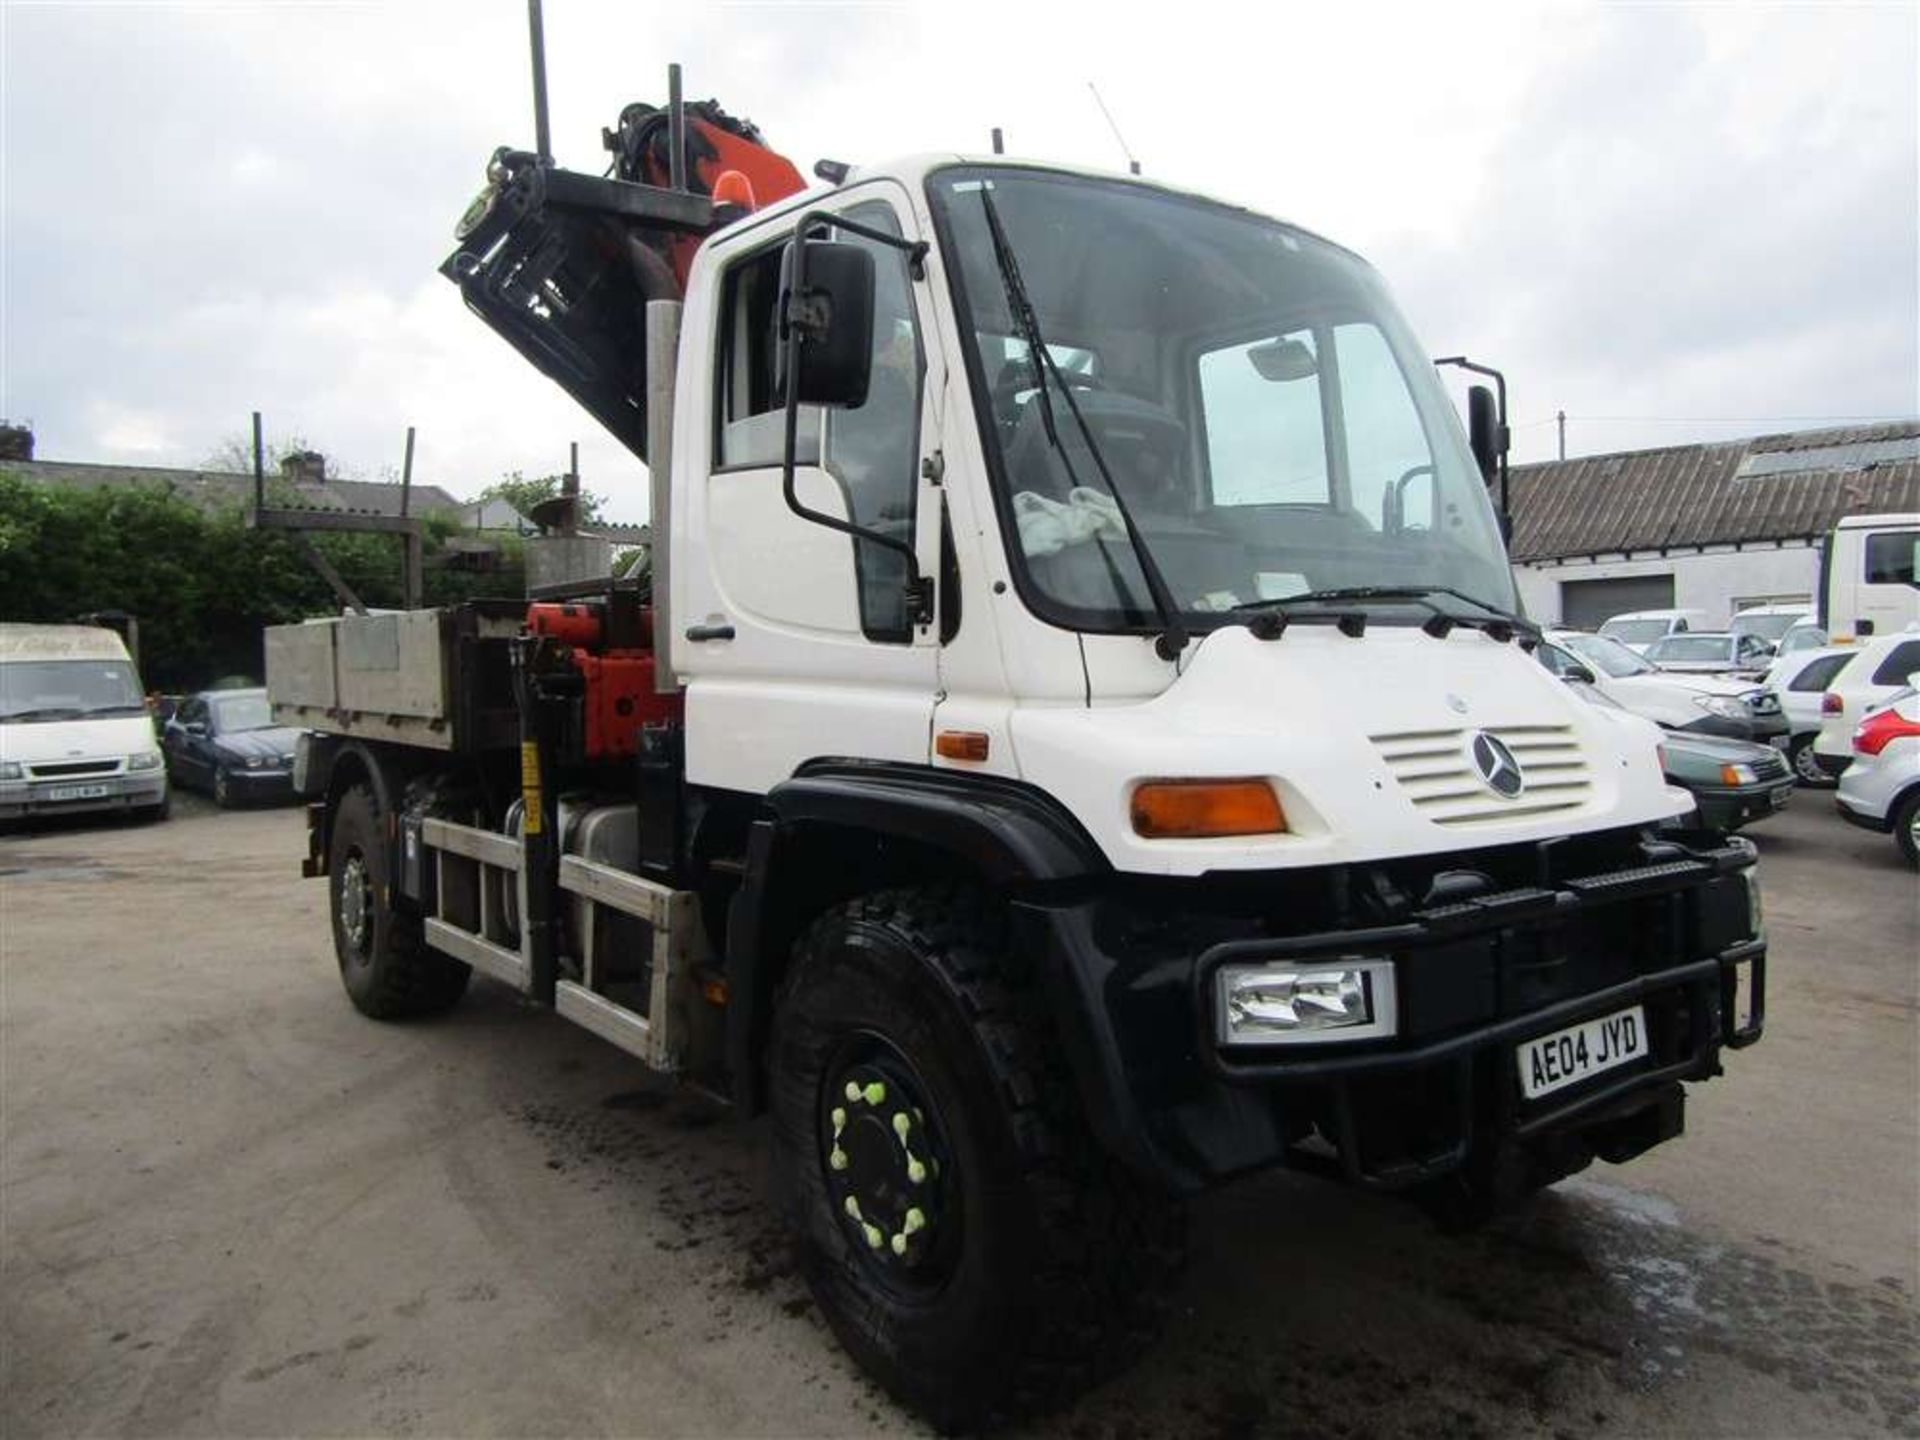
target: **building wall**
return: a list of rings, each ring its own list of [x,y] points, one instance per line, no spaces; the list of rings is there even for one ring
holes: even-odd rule
[[[1560,562],[1531,562],[1514,566],[1525,610],[1535,621],[1554,622],[1561,618],[1561,581],[1665,574],[1673,576],[1676,608],[1703,610],[1715,626],[1728,622],[1735,601],[1771,597],[1817,597],[1819,546],[1791,542],[1782,548],[1750,548],[1712,547],[1704,553],[1617,555]]]

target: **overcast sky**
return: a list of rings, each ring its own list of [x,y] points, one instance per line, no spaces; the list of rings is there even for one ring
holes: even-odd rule
[[[821,155],[863,163],[910,151],[981,150],[998,124],[1017,155],[1122,168],[1124,161],[1087,88],[1095,81],[1148,176],[1218,194],[1308,225],[1361,251],[1382,270],[1433,354],[1466,352],[1507,370],[1521,460],[1553,454],[1555,410],[1567,410],[1570,454],[1682,442],[1920,412],[1920,5],[1612,6],[1119,5],[590,3],[546,0],[554,144],[561,163],[600,172],[599,131],[628,99],[664,100],[666,62],[683,62],[690,97],[715,96],[808,170]],[[305,436],[346,473],[375,477],[398,464],[406,424],[420,427],[416,478],[466,495],[506,472],[550,473],[581,440],[585,480],[622,520],[645,517],[643,467],[465,310],[435,269],[494,145],[532,143],[523,3],[193,3],[0,0],[0,415],[34,424],[41,459],[195,466],[264,410],[271,436]]]

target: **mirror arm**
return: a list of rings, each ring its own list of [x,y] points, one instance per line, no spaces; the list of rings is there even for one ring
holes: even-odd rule
[[[932,583],[920,573],[917,554],[910,542],[804,506],[796,490],[796,453],[799,406],[799,364],[803,327],[795,321],[793,299],[805,293],[808,234],[819,223],[857,234],[907,253],[916,279],[923,278],[926,242],[913,242],[817,209],[803,215],[796,227],[791,294],[781,320],[787,382],[784,404],[784,439],[782,465],[782,492],[787,507],[799,518],[861,540],[867,540],[903,554],[909,571],[906,586],[910,616],[915,624],[928,624],[932,617]]]

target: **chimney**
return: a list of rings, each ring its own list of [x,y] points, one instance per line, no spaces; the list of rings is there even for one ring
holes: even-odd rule
[[[17,425],[0,420],[0,460],[32,461],[34,457],[34,436],[30,425]]]
[[[281,461],[282,477],[296,484],[322,485],[326,481],[325,458],[321,453],[313,451],[296,451],[284,456]]]

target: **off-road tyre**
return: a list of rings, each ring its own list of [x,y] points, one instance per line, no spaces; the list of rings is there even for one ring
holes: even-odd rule
[[[846,903],[819,917],[797,944],[776,1019],[769,1062],[776,1192],[812,1292],[843,1346],[891,1394],[945,1431],[980,1428],[1044,1411],[1124,1366],[1156,1337],[1170,1281],[1185,1258],[1185,1222],[1179,1203],[1118,1168],[1092,1141],[1029,963],[1010,951],[1002,910],[978,890],[944,887],[883,892]],[[943,1152],[928,1232],[939,1266],[898,1284],[885,1273],[887,1247],[868,1240],[835,1202],[829,1152],[841,1147],[826,1118],[847,1046],[879,1047],[900,1058],[921,1090],[912,1106],[928,1156]]]
[[[1787,757],[1798,784],[1809,789],[1830,790],[1837,786],[1838,778],[1829,775],[1820,767],[1814,750],[1815,734],[1811,733],[1794,738],[1790,743]]]
[[[470,967],[427,947],[421,917],[399,907],[391,890],[383,823],[371,787],[359,783],[342,794],[334,814],[328,857],[328,904],[341,979],[354,1006],[369,1017],[385,1020],[412,1018],[444,1011],[458,1001],[470,981]],[[350,898],[350,889],[359,891],[357,900]]]
[[[1892,833],[1902,856],[1910,867],[1920,869],[1920,834],[1916,834],[1916,826],[1920,824],[1920,788],[1906,793],[1893,809],[1891,820]]]

